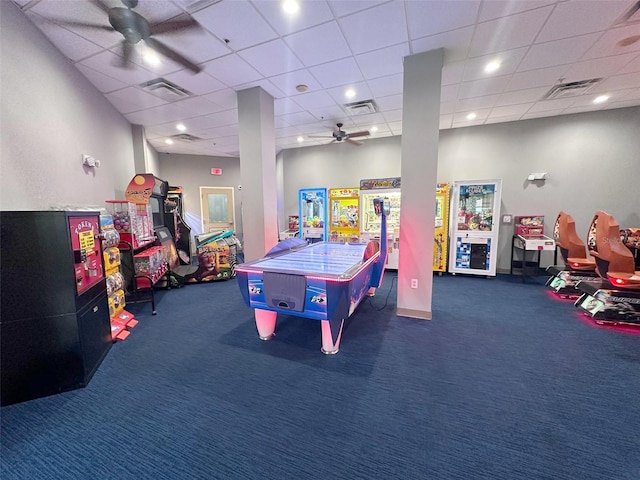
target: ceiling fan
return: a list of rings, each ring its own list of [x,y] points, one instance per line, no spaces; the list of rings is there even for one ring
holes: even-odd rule
[[[337,123],[333,130],[332,136],[319,136],[309,135],[310,138],[332,138],[332,141],[328,143],[340,142],[345,141],[353,145],[358,146],[364,144],[361,141],[353,140],[354,137],[361,137],[370,135],[370,131],[363,131],[348,133],[342,129],[344,123]]]
[[[102,0],[89,0],[107,14],[111,26],[90,23],[56,20],[70,25],[100,29],[108,31],[117,31],[124,36],[121,46],[121,67],[130,67],[134,44],[135,45],[142,41],[150,48],[196,73],[201,71],[200,67],[166,45],[153,37],[154,34],[173,33],[184,30],[200,27],[198,23],[190,17],[183,19],[164,22],[156,24],[150,24],[148,20],[133,10],[138,4],[138,0],[120,0],[127,7],[110,7]]]

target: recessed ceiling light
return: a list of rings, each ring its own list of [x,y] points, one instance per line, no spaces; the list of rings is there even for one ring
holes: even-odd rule
[[[165,142],[166,144],[171,145],[174,143],[172,139],[166,139]]]
[[[296,88],[297,91],[303,93],[301,92],[306,92],[308,90],[308,86],[304,84],[299,84],[301,85],[297,85]]]
[[[176,126],[176,128],[177,130],[182,132],[186,131],[186,126],[184,124],[180,123],[179,122]]]
[[[374,126],[369,130],[373,133],[377,132],[378,131],[378,127],[376,126]]]
[[[284,11],[288,14],[292,14],[296,13],[299,9],[299,3],[295,0],[283,0],[281,4],[283,11]]]
[[[609,96],[607,95],[600,95],[593,100],[593,103],[599,104],[600,103],[606,102],[609,98]]]
[[[345,97],[350,99],[351,98],[355,97],[356,93],[355,90],[351,89],[348,89],[345,93]]]
[[[477,117],[476,113],[469,113],[466,117],[467,120],[472,120],[476,118]]]
[[[151,66],[159,66],[161,63],[160,57],[152,50],[148,48],[144,51],[143,56],[143,61],[147,64]]]
[[[298,136],[297,138],[297,142],[301,143],[302,141],[303,143],[304,139],[302,136]]]
[[[485,66],[484,71],[487,73],[492,73],[496,71],[500,68],[501,64],[499,61],[494,61],[490,62]]]

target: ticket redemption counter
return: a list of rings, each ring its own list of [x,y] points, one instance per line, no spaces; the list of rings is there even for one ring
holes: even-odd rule
[[[501,180],[479,180],[475,181],[457,181],[453,183],[450,222],[451,226],[449,272],[489,276],[496,276],[501,190]]]

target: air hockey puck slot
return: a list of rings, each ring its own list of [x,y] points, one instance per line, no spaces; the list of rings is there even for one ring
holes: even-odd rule
[[[270,307],[275,308],[300,312],[304,310],[305,297],[306,293],[306,279],[304,275],[299,275],[268,272],[264,272],[263,277],[263,282],[266,302]]]

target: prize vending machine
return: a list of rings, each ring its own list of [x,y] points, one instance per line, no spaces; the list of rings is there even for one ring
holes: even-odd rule
[[[447,271],[447,260],[449,236],[449,214],[450,192],[450,184],[446,183],[438,183],[436,187],[435,225],[434,234],[434,244],[433,271],[441,273]]]
[[[501,180],[479,180],[475,181],[456,181],[453,186],[452,193],[452,201],[450,219],[451,227],[449,272],[491,276],[496,275],[501,192]]]
[[[329,241],[343,243],[358,243],[360,230],[359,217],[359,210],[360,192],[359,188],[336,188],[329,190]]]
[[[314,189],[303,189],[299,190],[299,213],[300,237],[307,240],[311,243],[327,241],[327,188],[316,188]]]
[[[0,301],[0,349],[2,370],[0,391],[2,406],[75,389],[87,385],[111,347],[112,341],[100,231],[100,213],[96,211],[60,211],[0,211],[0,242],[2,246],[2,261],[0,265],[1,296]]]
[[[367,242],[371,240],[380,238],[381,222],[380,217],[375,213],[374,199],[383,197],[385,205],[389,205],[389,212],[387,216],[387,247],[388,251],[386,268],[393,269],[398,269],[399,255],[399,236],[401,192],[401,177],[396,177],[376,179],[364,179],[360,181],[360,242]]]

